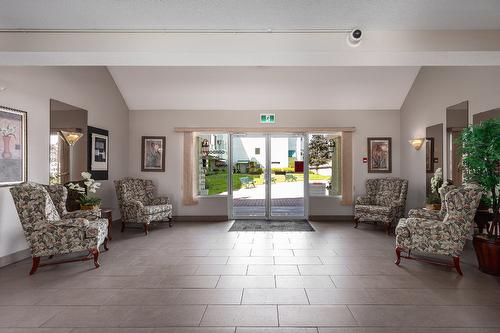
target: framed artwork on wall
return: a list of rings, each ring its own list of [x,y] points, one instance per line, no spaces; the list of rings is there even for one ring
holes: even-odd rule
[[[433,173],[434,171],[434,138],[426,138],[426,143],[425,141],[426,147],[426,172],[429,173]]]
[[[389,137],[372,137],[367,139],[368,163],[368,173],[392,173],[392,139]]]
[[[165,155],[164,155],[166,143],[166,136],[142,136],[141,163],[141,171],[146,172],[165,172]]]
[[[88,126],[88,169],[91,174],[93,179],[98,180],[108,180],[109,162],[109,132],[106,130]]]
[[[0,186],[9,186],[21,183],[27,181],[27,112],[0,106],[0,182]]]

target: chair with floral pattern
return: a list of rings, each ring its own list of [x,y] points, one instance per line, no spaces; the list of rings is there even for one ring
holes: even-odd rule
[[[120,180],[115,181],[115,187],[120,208],[121,214],[122,228],[121,230],[123,233],[126,223],[142,224],[146,235],[148,234],[149,228],[149,224],[154,221],[161,222],[168,222],[170,228],[172,225],[172,205],[167,197],[154,197],[154,186],[152,180],[147,180],[127,177]]]
[[[443,220],[412,217],[400,220],[396,228],[396,253],[397,259],[395,263],[399,265],[402,258],[442,264],[448,266],[455,267],[456,271],[462,276],[462,272],[460,266],[460,256],[462,252],[467,238],[471,229],[476,210],[479,204],[482,193],[481,188],[476,185],[469,184],[461,186],[446,193],[444,203],[446,206],[446,214]],[[412,251],[436,255],[451,256],[454,264],[437,262],[432,260],[414,257],[410,256]],[[401,252],[406,252],[408,255],[401,255]]]
[[[13,187],[10,189],[27,242],[31,250],[33,264],[29,275],[34,274],[39,267],[69,262],[82,261],[93,259],[95,267],[99,268],[99,248],[102,244],[107,251],[107,219],[101,219],[90,220],[83,218],[62,218],[45,187],[36,183],[28,182]],[[87,256],[54,262],[40,263],[42,256],[51,258],[56,255],[60,255],[79,252],[90,251]]]
[[[59,185],[55,184],[53,185],[43,185],[46,189],[50,196],[61,218],[65,219],[68,218],[85,218],[91,220],[99,219],[101,216],[101,210],[75,210],[70,212],[67,210],[68,204],[68,189],[63,185]]]
[[[387,178],[368,179],[366,182],[366,195],[356,198],[355,209],[354,227],[357,228],[359,222],[383,222],[389,235],[393,224],[395,225],[399,218],[403,217],[405,209],[408,186],[408,181],[400,178],[387,177]]]

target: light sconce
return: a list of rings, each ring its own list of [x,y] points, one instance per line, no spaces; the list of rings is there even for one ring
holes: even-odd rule
[[[73,131],[69,131],[61,130],[60,132],[63,137],[67,143],[71,146],[74,146],[79,139],[83,136],[83,133],[82,132],[77,130]]]
[[[409,142],[414,149],[418,151],[419,150],[420,150],[424,142],[425,142],[425,138],[416,138],[409,140]]]

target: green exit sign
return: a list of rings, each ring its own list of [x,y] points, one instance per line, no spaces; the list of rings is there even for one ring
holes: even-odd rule
[[[275,114],[260,114],[260,123],[268,124],[272,124],[276,122],[276,118]]]

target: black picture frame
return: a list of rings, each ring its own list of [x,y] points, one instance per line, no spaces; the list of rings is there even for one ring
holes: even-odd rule
[[[166,136],[141,136],[141,172],[165,172],[165,158]],[[147,161],[146,155],[150,152],[146,149],[146,144],[152,142],[160,143],[159,149],[156,153],[162,154],[159,159],[160,165],[156,167],[148,166]]]
[[[87,158],[88,170],[91,174],[94,180],[109,180],[109,131],[104,129],[88,126],[88,151]]]
[[[5,133],[0,133],[0,143],[1,147],[0,160],[0,187],[12,186],[28,181],[28,137],[27,118],[28,112],[3,106],[0,106],[0,120],[4,120],[0,124],[5,126]],[[9,173],[9,169],[14,170],[15,177]],[[19,157],[20,165],[16,161],[16,155]],[[19,129],[15,126],[20,121]],[[16,154],[15,150],[21,150]],[[14,145],[14,151],[11,150]],[[10,127],[8,126],[14,126],[14,128]],[[20,119],[15,118],[20,117]]]
[[[426,172],[429,173],[433,173],[434,171],[434,138],[429,137],[427,138],[426,139],[425,145],[426,151],[425,150],[426,157]]]
[[[368,164],[368,173],[392,173],[392,137],[368,137],[367,140]],[[387,159],[385,167],[377,166],[384,157],[388,158]],[[378,146],[382,151],[377,152],[373,151],[374,144],[378,144]],[[387,149],[387,152],[383,151],[384,148]]]

